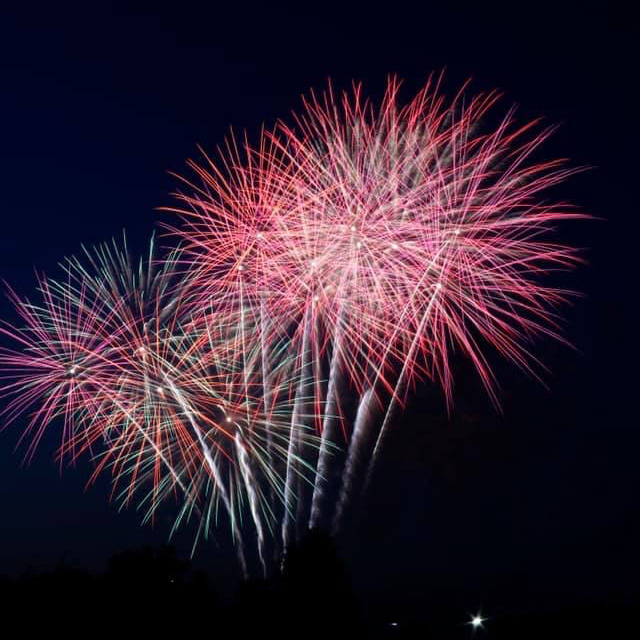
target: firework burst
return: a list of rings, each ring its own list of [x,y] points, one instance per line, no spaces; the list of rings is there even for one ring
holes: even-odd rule
[[[581,215],[566,204],[545,202],[542,193],[574,173],[562,160],[533,162],[533,154],[553,129],[540,129],[537,121],[518,125],[511,109],[491,128],[484,124],[499,97],[495,92],[466,100],[462,91],[449,102],[439,93],[439,80],[433,79],[407,105],[399,105],[400,82],[392,78],[379,106],[363,98],[360,85],[337,99],[330,88],[321,96],[310,94],[292,126],[280,121],[272,131],[263,131],[256,147],[230,139],[218,166],[210,159],[204,168],[192,163],[201,185],[180,197],[184,206],[175,208],[185,225],[170,228],[186,245],[185,257],[196,298],[245,303],[255,318],[267,318],[266,336],[286,334],[302,375],[314,379],[315,425],[326,444],[350,436],[339,397],[347,387],[368,404],[384,406],[383,419],[371,460],[371,470],[394,412],[416,380],[425,377],[440,383],[448,403],[453,401],[452,352],[466,354],[495,403],[495,381],[485,353],[488,345],[532,375],[539,363],[531,352],[532,337],[542,333],[559,339],[555,309],[569,294],[546,284],[541,277],[552,270],[572,267],[577,261],[576,251],[545,239],[556,223]],[[313,501],[311,524],[319,523],[320,499],[331,464],[326,446],[317,460],[320,473]]]
[[[175,283],[174,257],[170,256],[157,266],[151,250],[148,260],[134,268],[126,251],[106,245],[85,253],[84,260],[70,258],[64,265],[64,281],[39,278],[42,301],[38,306],[9,293],[24,324],[20,328],[5,323],[1,331],[18,343],[18,348],[3,348],[0,363],[10,381],[3,386],[3,394],[13,397],[4,411],[10,422],[23,413],[31,413],[25,435],[31,435],[27,456],[31,457],[46,427],[63,419],[60,461],[88,452],[97,463],[93,477],[107,468],[114,477],[114,494],[126,505],[138,494],[148,519],[153,517],[162,502],[178,497],[177,524],[195,514],[200,517],[199,533],[207,536],[223,509],[230,523],[241,563],[245,567],[241,526],[243,504],[247,504],[262,562],[266,534],[278,517],[274,503],[284,500],[284,479],[290,454],[291,409],[286,406],[296,373],[285,365],[274,367],[268,375],[273,397],[267,410],[261,396],[263,370],[253,351],[252,327],[237,315],[218,316],[204,310],[199,317],[183,315],[182,291]]]
[[[264,569],[268,537],[284,551],[306,526],[338,528],[351,502],[366,488],[395,415],[415,383],[426,378],[441,387],[448,406],[454,401],[453,353],[468,357],[494,403],[496,382],[486,355],[491,348],[534,376],[541,365],[532,352],[532,340],[540,334],[560,339],[556,309],[570,294],[545,282],[548,272],[575,266],[577,251],[547,239],[556,224],[581,215],[569,205],[546,200],[544,193],[576,171],[560,160],[536,161],[537,149],[553,131],[534,122],[518,124],[513,108],[495,120],[496,93],[465,98],[466,87],[448,101],[435,77],[405,106],[399,101],[400,82],[392,77],[379,105],[364,98],[360,84],[338,97],[332,90],[308,96],[293,121],[262,130],[256,145],[231,137],[216,159],[190,163],[196,178],[185,181],[173,212],[181,223],[166,225],[181,247],[160,260],[151,256],[135,268],[125,251],[103,247],[66,263],[64,282],[40,278],[41,303],[34,305],[9,292],[23,324],[1,328],[18,346],[0,351],[9,422],[28,412],[29,456],[49,424],[63,419],[61,455],[74,457],[87,450],[97,459],[96,472],[109,468],[125,504],[140,492],[150,518],[167,498],[179,496],[178,523],[197,513],[200,532],[208,533],[222,511],[229,521],[241,563],[245,565],[243,533],[250,524]]]

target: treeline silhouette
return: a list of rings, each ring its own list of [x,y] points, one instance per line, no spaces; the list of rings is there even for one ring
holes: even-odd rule
[[[81,637],[96,633],[114,633],[127,637],[139,634],[143,637],[188,637],[192,634],[211,638],[223,635],[244,638],[259,633],[268,637],[290,638],[299,637],[302,629],[307,637],[323,636],[339,624],[343,632],[356,632],[360,623],[347,573],[330,538],[318,532],[312,532],[300,544],[292,548],[281,568],[274,567],[274,575],[268,579],[250,579],[240,584],[231,602],[223,603],[206,572],[192,568],[190,561],[178,557],[175,547],[167,546],[156,549],[149,546],[125,551],[112,557],[105,573],[92,573],[64,563],[52,570],[40,573],[28,572],[16,577],[0,576],[0,617],[5,628],[20,629],[20,635],[41,633]]]
[[[125,551],[112,557],[105,573],[96,574],[64,564],[44,573],[28,573],[15,577],[0,576],[0,616],[4,638],[34,637],[38,635],[86,638],[97,635],[116,634],[121,637],[160,637],[247,638],[259,635],[266,638],[415,638],[438,640],[474,638],[521,640],[637,637],[635,627],[640,625],[638,600],[592,603],[515,615],[507,612],[488,617],[483,628],[475,629],[460,617],[464,609],[453,594],[448,604],[425,601],[423,610],[414,612],[410,619],[390,619],[383,602],[365,608],[356,596],[347,569],[330,537],[318,531],[313,531],[288,553],[282,566],[268,579],[252,579],[241,583],[231,602],[222,602],[205,571],[192,568],[190,561],[178,557],[175,548],[168,546],[157,549],[146,547]],[[388,596],[397,600],[398,593]]]

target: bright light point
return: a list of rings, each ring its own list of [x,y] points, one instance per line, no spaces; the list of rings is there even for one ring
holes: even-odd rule
[[[356,246],[357,248],[361,248],[362,247],[362,243],[361,242],[357,242]]]
[[[77,368],[75,365],[73,366],[72,366],[68,369],[68,373],[72,375],[76,372]]]
[[[436,290],[440,290],[442,288],[442,284],[439,282],[434,285],[434,286]]]
[[[397,627],[398,625],[398,623],[396,622],[391,622],[390,625],[392,627]]]
[[[459,229],[455,229],[454,232],[455,235],[460,235],[460,233],[461,233]]]
[[[163,394],[164,392],[164,390],[162,386],[158,386],[157,388],[157,392],[160,394]]]
[[[315,295],[313,299],[316,302],[318,302],[320,298],[319,297],[318,295]]]
[[[244,270],[244,266],[241,264],[239,265],[238,266],[238,270],[240,271]]]
[[[351,227],[351,231],[355,231],[354,232],[356,231],[356,226],[352,225]]]
[[[392,249],[397,250],[399,247],[399,245],[395,243],[394,243],[391,245]]]
[[[226,418],[226,422],[230,423],[232,420],[230,416],[227,416]]]
[[[257,237],[261,239],[265,236],[264,235],[262,232],[258,232],[260,233],[257,233]]]
[[[481,628],[486,619],[479,615],[477,615],[472,617],[470,623],[473,628]]]

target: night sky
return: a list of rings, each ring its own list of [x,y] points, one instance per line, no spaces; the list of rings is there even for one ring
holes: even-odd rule
[[[537,9],[529,15],[498,15],[412,8],[393,1],[379,14],[370,4],[358,11],[344,8],[202,10],[178,2],[171,8],[66,10],[31,7],[21,13],[0,11],[0,276],[25,295],[34,289],[34,268],[53,274],[61,257],[126,231],[134,251],[142,251],[178,183],[168,172],[186,173],[185,160],[221,143],[230,126],[251,133],[300,106],[300,94],[331,79],[336,88],[348,88],[352,78],[362,80],[369,95],[379,96],[389,72],[404,77],[407,97],[419,89],[430,72],[446,69],[445,90],[451,93],[470,77],[473,90],[501,89],[504,109],[517,102],[522,119],[540,116],[560,126],[543,153],[592,168],[555,189],[554,196],[569,200],[599,220],[576,222],[560,229],[558,236],[584,249],[588,265],[558,280],[583,294],[563,312],[565,333],[576,349],[541,341],[536,350],[549,369],[544,386],[496,360],[503,414],[493,410],[476,379],[461,367],[456,404],[449,419],[436,391],[421,387],[390,442],[370,500],[349,529],[343,548],[356,582],[383,598],[397,597],[399,613],[432,593],[470,592],[469,600],[493,608],[544,605],[573,598],[604,598],[632,593],[639,569],[637,542],[640,536],[637,393],[637,222],[637,32],[607,16],[562,16]],[[169,521],[141,528],[135,511],[118,514],[108,502],[108,483],[102,480],[85,491],[88,464],[60,473],[52,457],[58,437],[47,436],[29,469],[20,465],[24,449],[13,452],[21,429],[18,423],[0,434],[0,574],[54,564],[63,560],[98,569],[113,552],[148,542],[165,542]],[[204,544],[193,560],[219,574],[232,569],[223,551]],[[186,553],[192,532],[177,536],[178,547]],[[0,316],[14,318],[3,298]]]

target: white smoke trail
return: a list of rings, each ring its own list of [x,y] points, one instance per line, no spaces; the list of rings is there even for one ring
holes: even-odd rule
[[[409,349],[404,359],[403,365],[399,376],[398,376],[392,397],[388,405],[369,463],[364,484],[364,492],[366,492],[370,484],[374,469],[388,431],[389,426],[391,422],[401,398],[404,394],[411,361],[414,356],[428,318],[441,287],[440,283],[434,284],[434,292],[430,299],[426,309],[422,317]]]
[[[191,410],[185,400],[180,391],[166,375],[165,381],[193,428],[214,481],[218,489],[230,519],[232,532],[236,543],[236,547],[240,564],[244,575],[248,577],[247,567],[244,554],[244,544],[236,520],[235,512],[218,466],[204,438]]]
[[[327,478],[331,468],[332,456],[331,450],[335,440],[335,427],[339,421],[339,396],[338,391],[340,382],[341,332],[339,323],[336,332],[336,338],[332,353],[328,387],[323,419],[320,448],[318,458],[309,523],[310,529],[318,526],[323,514],[323,504],[326,491]]]
[[[265,577],[267,576],[267,569],[264,557],[264,545],[265,543],[264,532],[260,515],[258,497],[256,493],[256,481],[250,467],[248,454],[242,440],[241,431],[237,431],[235,438],[235,442],[239,458],[242,477],[248,494],[250,510],[255,527],[258,540],[258,553]]]
[[[353,486],[356,480],[360,467],[363,463],[363,459],[366,454],[366,445],[369,438],[372,420],[375,412],[374,408],[376,401],[373,389],[369,388],[365,391],[360,400],[357,411],[353,431],[342,477],[339,496],[332,524],[332,531],[335,536],[339,532],[343,516],[350,499]]]
[[[293,409],[287,458],[287,466],[285,479],[284,502],[284,513],[282,525],[282,537],[283,551],[286,552],[290,541],[290,530],[292,526],[294,508],[295,494],[293,487],[295,479],[298,475],[297,467],[299,459],[300,429],[302,415],[302,407],[306,399],[307,370],[309,365],[310,337],[310,318],[306,315],[303,333],[300,375],[296,392]]]

